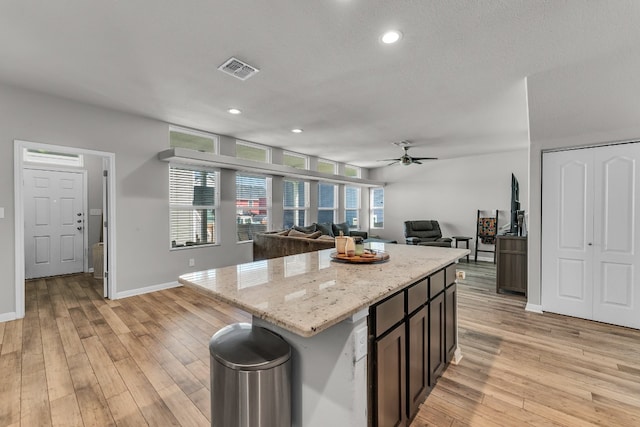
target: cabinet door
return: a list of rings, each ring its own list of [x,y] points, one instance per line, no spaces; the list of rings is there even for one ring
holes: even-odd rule
[[[429,306],[429,361],[430,385],[434,386],[437,379],[442,373],[445,367],[445,352],[444,333],[445,311],[444,291],[430,301]]]
[[[404,426],[407,420],[406,413],[406,341],[405,324],[400,324],[387,335],[376,342],[376,359],[377,365],[376,374],[377,378],[376,397],[376,405],[377,411],[376,418],[378,427],[397,426]]]
[[[445,335],[446,357],[446,363],[449,363],[453,359],[455,351],[457,347],[457,305],[456,301],[457,297],[457,286],[455,283],[445,290]]]
[[[426,306],[425,306],[409,318],[408,327],[408,373],[407,377],[408,385],[408,415],[410,419],[417,412],[420,405],[424,400],[429,389],[428,345],[428,339],[429,335],[428,326],[428,311]]]

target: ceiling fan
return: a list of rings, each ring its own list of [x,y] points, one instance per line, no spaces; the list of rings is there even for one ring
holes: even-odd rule
[[[403,155],[399,158],[393,159],[384,159],[379,161],[392,161],[387,165],[389,166],[394,164],[399,163],[406,166],[413,164],[422,164],[421,160],[437,160],[437,158],[431,157],[413,157],[408,154],[408,150],[411,146],[407,144],[394,144],[400,146],[404,151]]]

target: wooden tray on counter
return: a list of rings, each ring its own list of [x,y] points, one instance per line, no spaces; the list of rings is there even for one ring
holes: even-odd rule
[[[347,263],[360,264],[372,264],[386,262],[390,257],[388,253],[381,251],[375,251],[374,256],[372,257],[355,256],[349,257],[345,254],[339,254],[335,251],[330,253],[330,257],[335,261]]]

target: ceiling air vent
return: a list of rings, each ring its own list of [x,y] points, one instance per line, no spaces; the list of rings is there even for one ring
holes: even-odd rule
[[[259,72],[259,69],[245,63],[233,57],[217,68],[218,70],[244,81],[245,80]]]

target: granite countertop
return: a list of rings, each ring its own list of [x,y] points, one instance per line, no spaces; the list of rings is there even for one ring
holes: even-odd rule
[[[468,254],[469,250],[407,245],[371,243],[372,247],[383,250],[391,256],[385,263],[363,265],[359,264],[348,264],[332,261],[330,255],[333,249],[319,251],[185,274],[179,277],[179,283],[205,293],[271,323],[304,337],[310,337],[330,327],[381,300],[390,294],[407,286]]]

